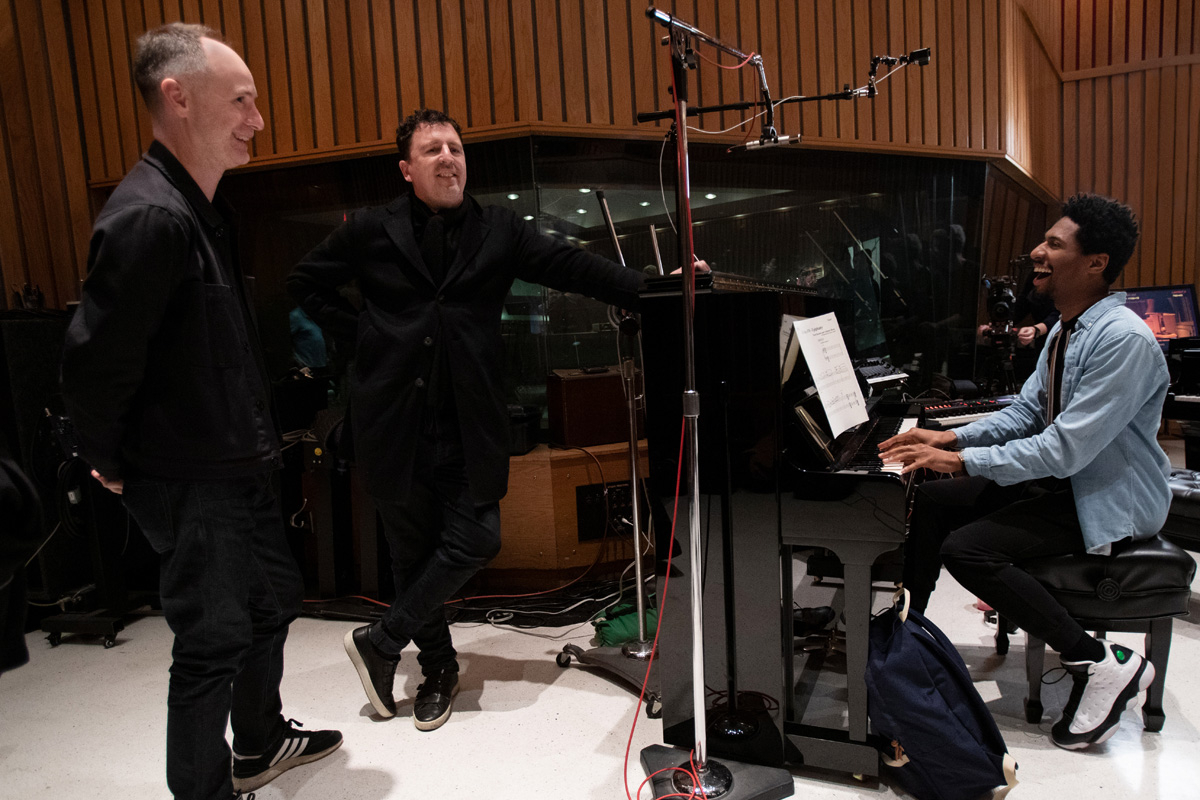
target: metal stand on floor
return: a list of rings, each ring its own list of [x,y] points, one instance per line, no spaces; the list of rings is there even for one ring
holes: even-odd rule
[[[647,638],[645,588],[641,549],[641,483],[639,479],[636,370],[633,355],[636,350],[640,327],[636,318],[630,315],[622,319],[619,329],[629,342],[628,355],[622,359],[622,376],[627,404],[629,428],[629,464],[631,507],[634,547],[635,592],[638,629],[638,638],[619,647],[601,647],[585,650],[574,644],[566,644],[556,658],[556,664],[566,669],[573,657],[582,665],[596,667],[613,674],[640,690],[645,682],[647,665],[653,654],[653,641]],[[661,696],[652,682],[646,689],[646,715],[653,719],[661,716]],[[602,191],[596,191],[620,264],[625,265],[608,208]]]
[[[738,798],[742,800],[777,800],[794,794],[794,781],[788,770],[728,761],[724,763],[708,759],[705,686],[702,566],[703,558],[700,534],[698,421],[700,405],[696,384],[694,341],[695,254],[693,249],[687,138],[687,68],[694,63],[692,41],[703,41],[749,63],[754,58],[724,45],[681,20],[650,7],[646,14],[668,29],[672,58],[677,164],[677,188],[678,250],[683,278],[684,370],[683,408],[685,424],[690,555],[692,646],[693,661],[692,682],[695,746],[690,754],[658,744],[641,750],[641,762],[652,781],[655,797],[700,795],[707,798]],[[763,139],[776,138],[769,98]],[[765,92],[765,78],[760,59],[756,62]]]

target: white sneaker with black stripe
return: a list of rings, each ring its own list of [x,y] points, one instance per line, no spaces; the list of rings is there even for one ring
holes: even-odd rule
[[[249,792],[261,787],[291,768],[318,760],[333,752],[341,746],[343,738],[339,731],[333,730],[304,731],[297,729],[302,725],[294,720],[288,720],[288,727],[279,743],[260,754],[243,754],[233,751],[233,787],[236,792]]]

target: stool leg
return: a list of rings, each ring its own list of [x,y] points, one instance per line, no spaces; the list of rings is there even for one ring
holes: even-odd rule
[[[996,617],[997,631],[995,637],[995,650],[998,655],[1007,655],[1010,648],[1009,636],[1007,629],[1007,620],[997,612]]]
[[[1043,714],[1043,706],[1041,700],[1041,681],[1044,670],[1045,642],[1026,632],[1026,668],[1028,687],[1028,695],[1025,702],[1025,715],[1026,721],[1032,724],[1039,724]]]
[[[1146,700],[1143,707],[1144,730],[1155,732],[1161,731],[1165,721],[1165,715],[1162,708],[1165,686],[1165,679],[1171,642],[1173,618],[1169,617],[1164,619],[1152,620],[1150,630],[1146,637],[1146,657],[1155,667],[1155,677],[1147,691]]]

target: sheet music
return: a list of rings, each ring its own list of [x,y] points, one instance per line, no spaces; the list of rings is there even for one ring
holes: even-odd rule
[[[799,348],[794,326],[796,322],[806,318],[789,314],[782,314],[779,340],[781,372],[781,385],[785,384],[793,371]]]
[[[862,394],[838,324],[833,312],[824,315],[794,322],[795,339],[798,340],[822,403],[833,436],[867,420],[868,414]]]

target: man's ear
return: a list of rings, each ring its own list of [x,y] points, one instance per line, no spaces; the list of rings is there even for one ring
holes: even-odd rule
[[[407,160],[401,159],[398,163],[401,172],[405,180],[411,183],[412,179]]]
[[[181,84],[174,78],[164,78],[160,85],[160,90],[163,100],[162,104],[165,111],[176,116],[184,117],[188,114],[189,99]]]
[[[1089,273],[1096,274],[1103,273],[1104,269],[1108,266],[1109,260],[1109,256],[1106,252],[1090,256],[1091,260],[1087,268]]]

